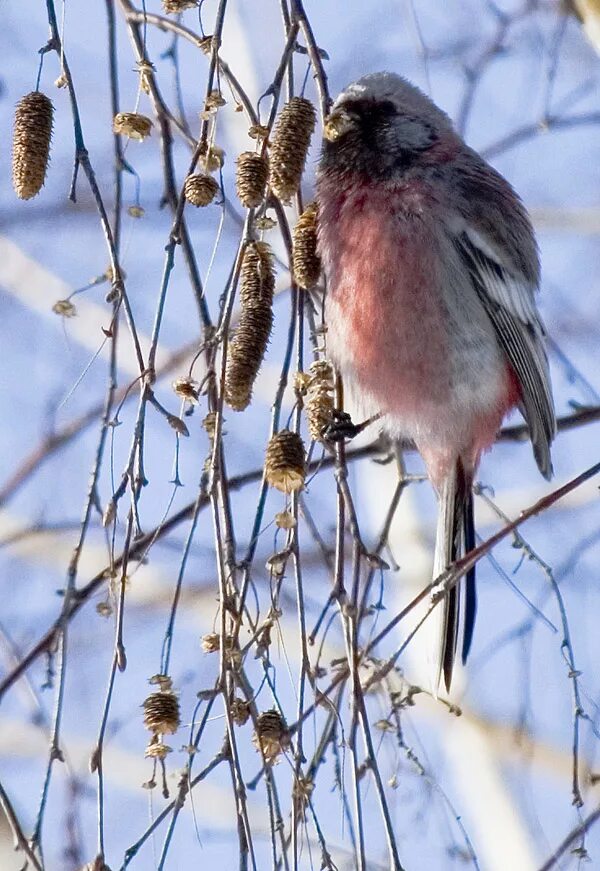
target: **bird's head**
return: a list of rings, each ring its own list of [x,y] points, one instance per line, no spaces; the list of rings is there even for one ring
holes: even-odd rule
[[[408,169],[445,134],[452,133],[451,120],[424,93],[400,76],[392,73],[375,73],[364,77],[348,87],[337,99],[325,124],[320,170],[337,174],[356,173],[369,178],[385,178]]]

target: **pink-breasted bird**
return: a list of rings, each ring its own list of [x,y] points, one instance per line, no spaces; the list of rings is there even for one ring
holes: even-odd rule
[[[327,122],[317,178],[319,244],[326,280],[327,350],[360,411],[367,417],[380,414],[384,430],[393,438],[412,439],[421,454],[439,501],[433,577],[475,546],[472,485],[481,454],[492,446],[505,416],[517,406],[527,422],[538,467],[546,479],[552,475],[550,447],[555,431],[555,418],[542,323],[534,300],[540,277],[539,257],[532,226],[523,204],[508,182],[460,138],[447,115],[418,89],[398,75],[384,72],[368,75],[348,87],[337,99]],[[462,660],[466,659],[472,640],[476,603],[473,571],[444,600],[438,647],[434,654],[434,683],[436,690],[442,675],[448,690],[460,635]]]

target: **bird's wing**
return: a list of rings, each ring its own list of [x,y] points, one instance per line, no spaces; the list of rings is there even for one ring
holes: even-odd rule
[[[544,329],[535,304],[535,286],[503,264],[488,241],[470,228],[464,228],[456,237],[457,248],[470,274],[475,290],[493,325],[499,342],[518,380],[522,395],[522,411],[528,425],[536,461],[542,474],[548,479],[552,474],[550,446],[556,431],[555,413],[549,376],[548,362],[544,345]]]

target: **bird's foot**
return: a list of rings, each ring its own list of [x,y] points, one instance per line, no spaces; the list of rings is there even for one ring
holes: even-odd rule
[[[365,428],[381,416],[377,415],[371,417],[359,424],[353,423],[351,417],[347,412],[336,410],[333,414],[333,420],[323,429],[323,438],[327,441],[337,443],[346,440],[351,440],[361,433]]]

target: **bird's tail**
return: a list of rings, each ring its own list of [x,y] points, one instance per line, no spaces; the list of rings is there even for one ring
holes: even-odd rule
[[[472,483],[471,475],[467,473],[459,457],[452,472],[446,477],[439,491],[439,508],[434,563],[434,579],[454,562],[475,547]],[[443,674],[446,691],[450,689],[454,662],[461,633],[461,657],[464,664],[471,646],[476,609],[475,570],[474,566],[459,583],[453,587],[438,607],[441,611],[439,623],[440,629],[433,662],[433,688],[436,693]]]

